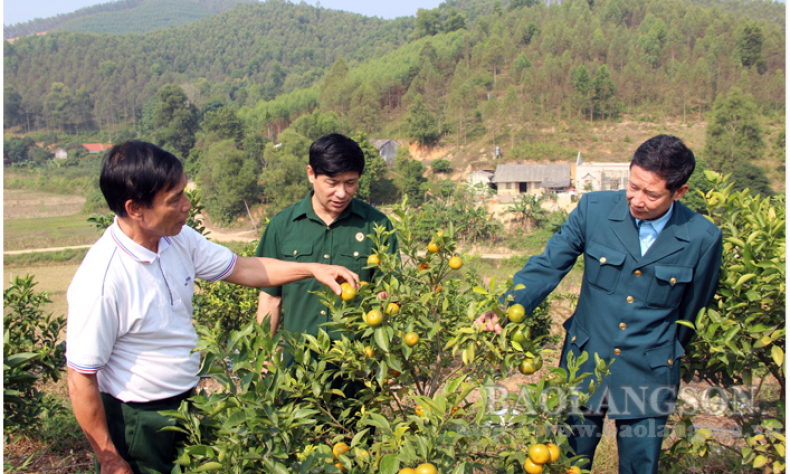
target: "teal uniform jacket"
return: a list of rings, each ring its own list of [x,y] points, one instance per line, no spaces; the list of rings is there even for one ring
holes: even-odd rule
[[[584,254],[584,274],[576,312],[563,324],[567,331],[560,366],[565,368],[568,350],[577,355],[585,350],[590,357],[582,367],[582,372],[594,372],[594,353],[607,361],[614,360],[611,371],[585,406],[598,412],[602,402],[608,403],[609,419],[630,419],[665,416],[673,412],[680,380],[680,359],[693,334],[691,329],[676,323],[679,319],[694,322],[697,314],[713,297],[717,285],[722,251],[722,231],[705,218],[675,201],[672,216],[647,252],[642,257],[636,224],[629,211],[625,191],[602,191],[585,194],[560,230],[548,242],[543,254],[532,257],[514,277],[514,285],[523,284],[527,288],[514,292],[515,302],[524,305],[528,314],[553,290],[571,269],[580,254]],[[590,381],[585,380],[580,388],[586,388]]]

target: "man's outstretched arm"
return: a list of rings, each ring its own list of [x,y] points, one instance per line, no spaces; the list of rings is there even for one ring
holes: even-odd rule
[[[268,287],[279,286],[296,281],[312,277],[331,288],[337,294],[341,294],[339,279],[356,286],[359,279],[358,275],[341,266],[312,263],[290,262],[262,257],[239,257],[232,274],[225,278],[226,282],[252,287]]]

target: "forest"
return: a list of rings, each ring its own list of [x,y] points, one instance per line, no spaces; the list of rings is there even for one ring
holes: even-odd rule
[[[243,200],[266,203],[284,198],[271,192],[275,182],[279,189],[301,189],[299,178],[306,145],[325,132],[340,131],[366,137],[393,136],[429,148],[441,143],[458,147],[484,140],[506,148],[508,159],[554,160],[557,148],[536,145],[534,129],[564,123],[602,124],[620,121],[624,115],[672,117],[681,122],[708,122],[708,139],[701,156],[712,170],[751,177],[769,191],[764,169],[755,165],[768,151],[784,149],[784,133],[766,143],[761,118],[782,116],[785,105],[785,45],[784,4],[767,2],[651,0],[572,0],[549,4],[526,1],[449,0],[433,10],[420,9],[415,17],[386,20],[278,0],[261,3],[245,4],[185,26],[141,34],[118,35],[57,32],[5,42],[4,129],[47,137],[43,142],[73,141],[63,135],[110,142],[137,137],[153,140],[178,152],[204,187],[207,208],[230,220]],[[217,210],[218,188],[235,189],[236,207]],[[401,160],[414,170],[398,169],[395,184],[421,171]],[[29,156],[17,151],[5,163],[25,164]],[[250,183],[231,182],[230,177],[248,176]],[[7,149],[20,150],[19,142],[7,144]],[[297,191],[279,193],[294,199]],[[383,173],[370,179],[387,179]]]
[[[4,26],[4,38],[9,39],[51,31],[64,30],[76,32],[124,34],[129,33],[141,33],[190,23],[204,17],[224,11],[240,3],[250,3],[256,0],[116,0],[96,5],[82,8],[67,14],[59,14],[53,17],[36,19]],[[125,21],[118,21],[121,17]]]

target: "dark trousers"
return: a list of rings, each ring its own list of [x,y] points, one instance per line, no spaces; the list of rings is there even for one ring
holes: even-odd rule
[[[627,419],[615,419],[619,464],[619,474],[656,474],[658,470],[659,459],[663,440],[667,432],[666,423],[668,416],[653,418]],[[588,464],[579,467],[583,469],[590,469],[596,449],[603,434],[604,415],[589,415],[582,418],[576,415],[571,415],[566,421],[573,431],[569,439],[570,446],[577,455],[585,455],[589,460]]]
[[[135,474],[149,474],[154,473],[169,474],[173,468],[177,453],[177,444],[185,440],[185,434],[172,431],[160,431],[163,427],[175,425],[175,421],[158,413],[160,411],[178,409],[182,401],[192,395],[190,390],[181,395],[163,400],[145,403],[125,403],[107,394],[101,394],[111,438],[116,448]],[[96,461],[96,474],[102,473],[99,465]]]

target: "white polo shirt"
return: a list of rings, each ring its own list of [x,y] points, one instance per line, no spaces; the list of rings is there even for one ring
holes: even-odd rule
[[[87,254],[68,289],[67,366],[83,374],[96,374],[100,390],[125,402],[145,402],[168,398],[185,392],[197,385],[200,355],[196,350],[198,337],[192,323],[194,281],[195,277],[211,281],[222,280],[233,272],[237,258],[229,249],[210,242],[191,228],[184,226],[178,235],[159,239],[158,254],[140,246],[123,233],[116,220]]]

